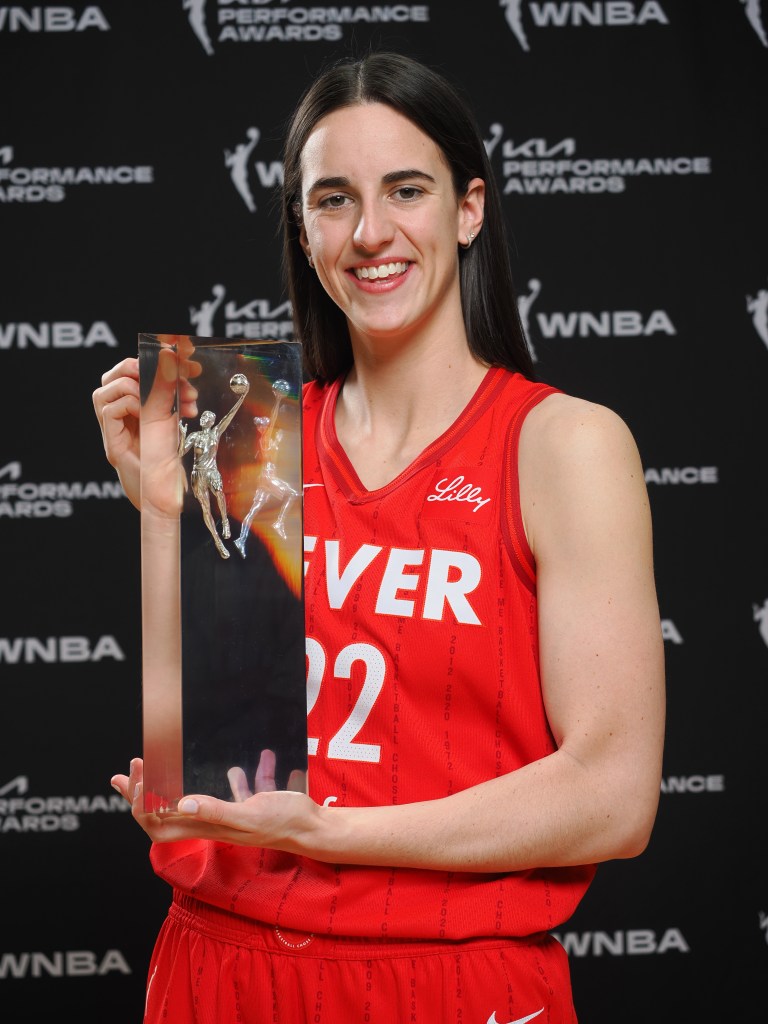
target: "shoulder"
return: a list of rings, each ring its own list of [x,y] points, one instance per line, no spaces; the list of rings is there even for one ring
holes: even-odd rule
[[[615,447],[633,452],[637,451],[634,439],[625,421],[615,411],[605,406],[559,392],[547,396],[530,410],[524,425],[521,443],[532,454],[569,463],[571,459],[599,453],[604,454]]]
[[[589,524],[594,527],[619,517],[647,510],[648,503],[641,461],[636,442],[627,424],[616,412],[605,406],[557,392],[544,399],[529,412],[521,432],[519,458],[520,497],[524,522],[532,550],[542,550],[542,538],[555,534],[564,540]]]

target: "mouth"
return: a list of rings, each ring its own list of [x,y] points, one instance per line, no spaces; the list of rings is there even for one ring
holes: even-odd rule
[[[410,265],[408,261],[397,261],[374,266],[365,266],[353,268],[354,274],[358,280],[380,280],[400,276],[405,273]]]

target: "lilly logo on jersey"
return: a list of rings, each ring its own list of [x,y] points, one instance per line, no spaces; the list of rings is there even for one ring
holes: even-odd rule
[[[486,508],[491,501],[490,495],[495,485],[495,472],[484,467],[462,467],[450,470],[440,469],[433,477],[422,513],[422,517],[437,518],[469,518],[487,521],[490,510]]]

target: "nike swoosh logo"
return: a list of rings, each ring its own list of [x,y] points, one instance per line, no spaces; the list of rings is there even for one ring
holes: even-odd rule
[[[524,1024],[538,1016],[542,1013],[544,1008],[542,1007],[541,1009],[524,1017],[519,1018],[513,1021],[508,1022],[508,1024]],[[488,1019],[487,1024],[501,1024],[497,1020],[495,1010]]]

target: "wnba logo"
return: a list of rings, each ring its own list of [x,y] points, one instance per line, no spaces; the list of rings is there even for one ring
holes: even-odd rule
[[[534,361],[538,358],[530,338],[534,321],[540,339],[634,338],[645,337],[659,333],[669,336],[677,335],[677,331],[668,313],[662,309],[651,310],[648,314],[638,310],[559,311],[537,312],[534,318],[531,308],[542,292],[542,282],[537,278],[531,278],[527,283],[527,290],[520,293],[517,300],[518,310],[525,335]]]
[[[257,208],[251,189],[249,160],[260,139],[259,128],[251,126],[246,133],[246,139],[236,144],[231,150],[226,149],[224,154],[225,165],[229,170],[232,182],[249,211],[253,213]],[[267,162],[256,160],[252,167],[262,188],[273,189],[282,184],[284,174],[283,163],[278,160]]]
[[[768,35],[764,26],[761,11],[761,0],[740,0],[744,6],[746,18],[763,46],[768,48]]]
[[[758,625],[758,630],[764,643],[768,646],[768,597],[761,605],[753,604],[753,619]]]
[[[519,0],[500,0],[508,26],[524,51],[531,51],[523,18],[523,7],[526,7],[530,19],[536,28],[638,26],[651,22],[665,25],[669,23],[660,3],[650,0],[639,5],[625,0],[610,0],[600,3],[543,2],[539,3],[532,2],[525,5]]]
[[[290,301],[274,305],[266,298],[257,298],[240,305],[232,299],[224,303],[226,288],[222,283],[215,283],[212,288],[210,298],[206,298],[197,307],[189,306],[189,318],[197,337],[214,337],[223,335],[228,338],[241,337],[251,339],[272,340],[289,339],[293,337],[293,324]],[[223,331],[217,331],[215,324],[220,308],[225,320]]]
[[[746,301],[747,309],[751,316],[753,325],[758,335],[768,348],[768,289],[763,288],[757,291],[756,296],[746,295]]]

